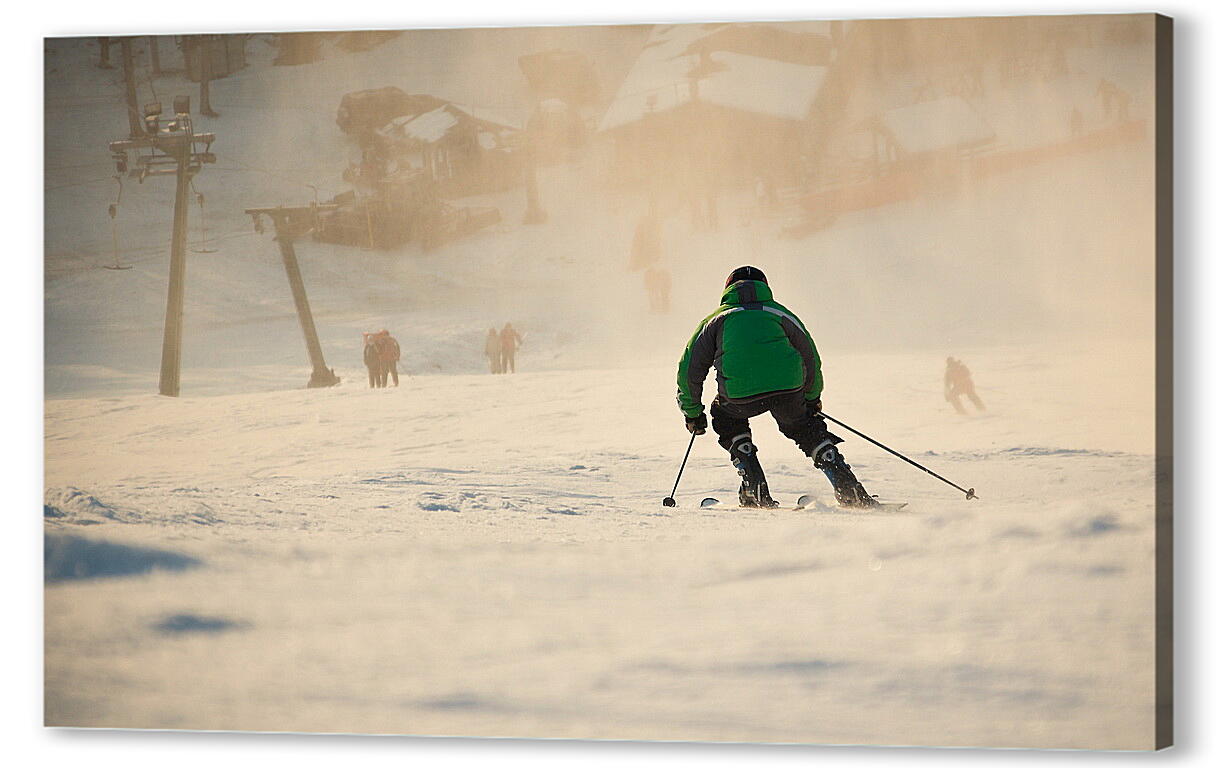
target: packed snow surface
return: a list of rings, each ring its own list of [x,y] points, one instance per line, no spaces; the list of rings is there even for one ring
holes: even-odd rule
[[[988,414],[959,418],[935,394],[933,358],[900,354],[851,358],[832,365],[831,412],[980,492],[974,502],[851,436],[844,450],[872,492],[911,503],[898,515],[833,510],[710,511],[697,508],[704,495],[734,500],[735,474],[710,435],[699,439],[672,510],[662,506],[687,439],[669,397],[669,369],[410,377],[398,389],[366,390],[354,370],[339,389],[171,399],[148,395],[48,402],[47,548],[81,547],[80,538],[119,547],[115,552],[78,552],[82,578],[56,577],[47,590],[47,720],[65,725],[623,738],[1147,748],[1152,734],[1153,461],[1133,381],[1144,360],[1106,357],[1100,398],[1079,381],[1082,359],[987,349],[976,356]],[[773,488],[782,499],[817,490],[831,504],[822,476],[761,418],[753,423]],[[1069,412],[1071,392],[1089,394],[1080,413]],[[103,579],[95,570],[132,573]]]

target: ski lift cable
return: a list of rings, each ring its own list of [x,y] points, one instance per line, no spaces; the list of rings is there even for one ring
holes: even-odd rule
[[[44,191],[50,191],[81,186],[109,181],[113,176],[103,177],[56,185],[46,186]]]
[[[300,186],[305,186],[318,192],[318,186],[271,170],[238,165],[237,167],[217,166],[211,170],[221,171],[259,173]],[[291,172],[333,173],[336,168],[319,168],[317,169],[286,169]]]
[[[55,254],[57,259],[74,259],[84,263],[65,267],[57,267],[51,266],[46,269],[47,273],[53,275],[63,275],[91,271],[102,266],[94,260],[98,254],[73,251],[62,251]],[[159,245],[129,251],[129,257],[127,263],[133,265],[149,263],[159,261],[165,257],[165,246]],[[249,225],[223,235],[210,238],[210,242],[217,243],[243,237],[254,237]],[[142,258],[131,258],[135,254],[139,254]]]
[[[64,170],[71,170],[90,167],[104,167],[113,166],[114,162],[110,160],[100,160],[81,163],[56,166],[50,166],[44,165],[44,172],[52,172]]]
[[[165,251],[162,247],[153,249],[152,253],[147,250],[142,258],[127,258],[127,265],[137,265],[158,262],[165,258]],[[57,274],[68,274],[87,271],[97,268],[99,264],[85,264],[78,267],[72,267],[57,269],[49,269],[48,271]],[[210,242],[217,243],[241,237],[252,236],[250,231],[229,234],[231,235],[213,238]],[[71,254],[80,258],[88,258],[87,255]]]

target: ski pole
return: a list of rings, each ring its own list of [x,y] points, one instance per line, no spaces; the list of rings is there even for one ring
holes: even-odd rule
[[[690,441],[673,488],[671,494],[663,499],[663,506],[672,507],[676,507],[676,500],[673,498],[676,491],[688,458],[696,437],[696,433],[692,433]]]
[[[917,462],[850,426],[820,411],[820,416],[838,425],[910,464],[926,472],[936,478],[964,493],[967,501],[977,498],[972,487],[965,489]]]

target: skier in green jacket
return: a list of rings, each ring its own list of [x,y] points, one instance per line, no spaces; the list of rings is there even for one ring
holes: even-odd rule
[[[817,348],[801,321],[784,306],[774,301],[764,273],[756,267],[742,266],[729,275],[719,308],[702,321],[686,346],[679,364],[677,401],[684,415],[687,429],[695,435],[703,434],[709,425],[702,404],[703,386],[710,367],[715,367],[719,393],[711,405],[712,425],[721,446],[727,450],[742,480],[738,498],[742,506],[775,507],[751,435],[749,419],[766,412],[771,413],[781,432],[799,446],[832,483],[837,501],[844,506],[871,507],[879,505],[858,480],[835,446],[843,440],[829,432],[820,411],[823,381]]]

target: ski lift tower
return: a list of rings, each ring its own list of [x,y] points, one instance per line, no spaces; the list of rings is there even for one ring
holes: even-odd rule
[[[257,234],[264,232],[261,216],[267,216],[274,224],[275,238],[278,244],[310,360],[313,370],[307,388],[331,387],[340,383],[340,378],[326,365],[299,266],[294,246],[294,240],[318,227],[320,212],[336,211],[341,205],[332,203],[322,204],[313,204],[306,206],[289,207],[283,206],[245,209],[245,213],[251,216]]]
[[[188,193],[191,179],[205,164],[215,162],[216,158],[209,150],[215,138],[213,133],[194,133],[190,112],[190,101],[188,96],[175,96],[173,104],[174,115],[164,123],[162,118],[163,108],[160,102],[147,103],[143,110],[143,134],[108,144],[119,173],[135,177],[142,183],[147,176],[176,175],[176,181],[172,233],[170,271],[159,386],[159,394],[176,398],[180,392],[180,380],[187,227]],[[129,168],[129,152],[135,153],[135,167]]]

